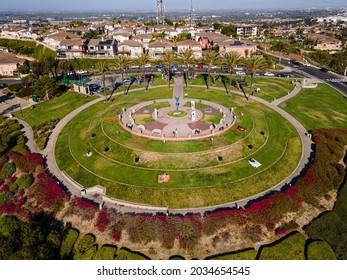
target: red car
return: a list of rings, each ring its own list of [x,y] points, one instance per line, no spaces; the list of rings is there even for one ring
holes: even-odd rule
[[[202,64],[198,64],[194,66],[196,67],[194,68],[199,68],[200,69],[204,67]]]

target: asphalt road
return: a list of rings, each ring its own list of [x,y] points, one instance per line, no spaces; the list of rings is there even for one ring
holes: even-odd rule
[[[288,66],[293,68],[293,73],[303,76],[301,77],[314,78],[321,80],[326,83],[330,85],[341,92],[347,96],[347,77],[342,76],[334,73],[330,71],[329,72],[325,72],[321,71],[318,67],[312,66],[296,65],[290,64],[288,59],[281,58],[281,64]],[[277,61],[279,62],[279,60],[277,57]]]

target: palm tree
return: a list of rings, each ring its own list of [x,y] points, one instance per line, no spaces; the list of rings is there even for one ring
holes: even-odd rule
[[[125,69],[129,66],[131,62],[128,56],[118,55],[116,55],[112,63],[112,64],[115,68],[120,70],[121,74],[124,91],[124,95],[126,87],[125,89],[124,77]]]
[[[106,61],[98,61],[95,65],[95,66],[97,70],[100,73],[103,86],[104,93],[105,97],[105,102],[107,98],[105,85],[106,75],[107,68],[108,64]]]
[[[186,87],[188,87],[188,74],[189,66],[195,62],[195,60],[194,53],[192,49],[185,49],[180,51],[179,56],[182,60],[184,65],[186,66],[185,69],[185,73]]]
[[[211,66],[212,66],[219,62],[220,58],[221,58],[219,54],[220,53],[218,53],[214,51],[210,51],[209,49],[209,51],[203,54],[203,63],[207,65],[208,65],[208,74],[207,85],[207,89],[209,89],[210,78],[211,74]]]
[[[171,71],[170,70],[172,65],[176,59],[176,53],[172,50],[165,50],[163,54],[162,53],[162,58],[165,65],[167,69],[167,78],[168,86],[170,89],[170,75]]]
[[[223,62],[227,67],[230,75],[230,87],[232,84],[232,75],[234,71],[234,69],[241,61],[241,54],[235,51],[230,51],[224,55]]]
[[[264,57],[258,55],[254,55],[245,60],[245,65],[248,69],[248,71],[250,71],[251,80],[249,97],[251,95],[254,81],[254,77],[257,71],[266,69],[268,67],[267,62],[264,58]]]
[[[136,59],[136,63],[142,68],[142,72],[145,86],[146,91],[147,89],[146,82],[147,82],[145,78],[145,65],[149,63],[150,61],[149,53],[147,49],[145,52],[140,54]],[[140,78],[139,81],[140,83]]]

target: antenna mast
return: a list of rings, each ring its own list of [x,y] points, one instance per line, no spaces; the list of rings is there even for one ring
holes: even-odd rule
[[[157,0],[157,22],[158,26],[159,24],[163,24],[164,22],[164,0]]]
[[[196,18],[194,17],[196,17],[194,8],[193,7],[193,0],[191,0],[191,5],[188,19],[190,23],[194,24],[192,23],[194,23]]]

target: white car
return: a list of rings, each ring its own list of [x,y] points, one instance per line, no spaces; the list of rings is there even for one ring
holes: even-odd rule
[[[129,68],[133,69],[139,69],[141,67],[138,65],[134,65]]]
[[[304,62],[303,65],[306,66],[310,66],[310,63],[306,62]]]
[[[265,71],[264,76],[274,77],[276,75],[274,73],[270,72],[266,72]]]
[[[147,64],[143,67],[148,68],[152,68],[152,65],[151,64]]]
[[[237,75],[241,75],[239,76],[244,75],[245,75],[247,74],[243,71],[236,71],[235,74]]]
[[[89,72],[86,70],[80,70],[76,71],[76,74],[86,74]]]

